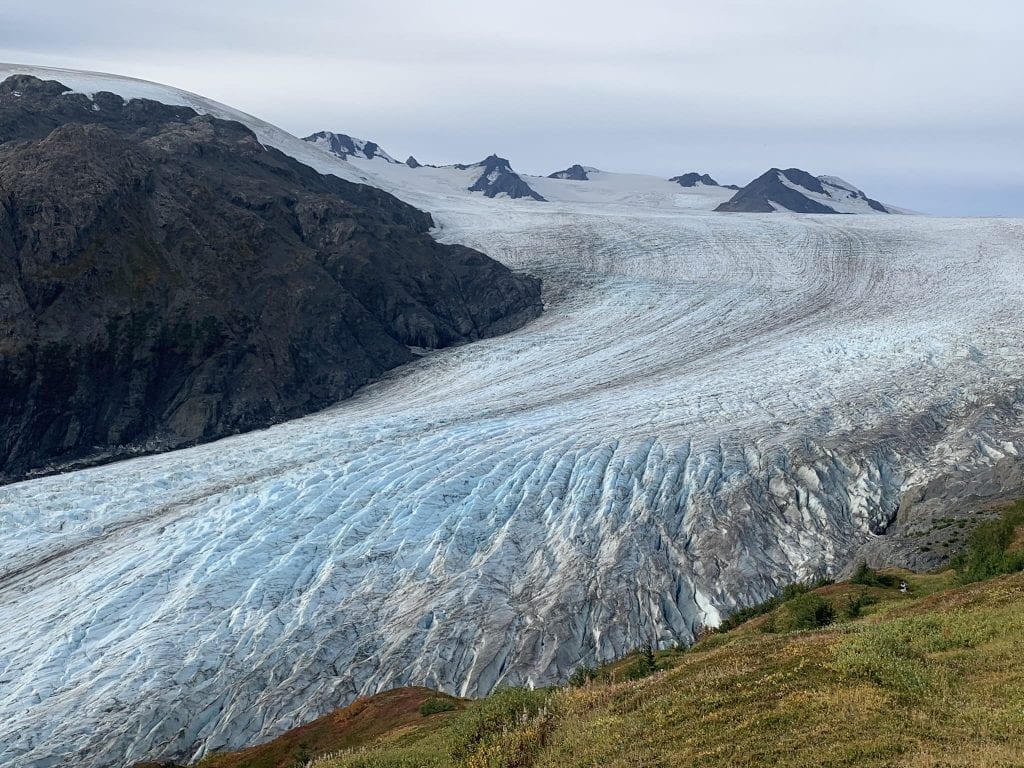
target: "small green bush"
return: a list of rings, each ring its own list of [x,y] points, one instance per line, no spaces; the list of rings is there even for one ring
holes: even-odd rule
[[[780,591],[779,595],[754,605],[737,611],[725,618],[718,627],[718,632],[727,632],[739,626],[753,618],[770,613],[778,607],[799,596],[810,592],[818,588],[835,583],[833,579],[818,579],[811,582],[797,582],[785,585]],[[771,626],[764,626],[763,631],[772,631]]]
[[[625,675],[626,679],[631,680],[638,680],[649,676],[658,670],[653,650],[650,645],[645,645],[638,651],[635,660],[626,668]]]
[[[718,628],[719,632],[728,632],[745,623],[751,619],[768,613],[775,609],[782,601],[777,597],[773,597],[760,603],[739,610],[731,614],[722,621]]]
[[[479,751],[487,752],[488,745],[499,739],[503,734],[514,730],[537,716],[549,699],[550,693],[544,690],[533,690],[516,687],[501,687],[488,697],[472,702],[457,719],[452,728],[448,747],[451,759],[456,763],[462,763]]]
[[[835,618],[835,610],[831,603],[815,593],[808,592],[791,599],[784,604],[784,610],[775,619],[772,623],[771,630],[778,632],[796,631],[820,628],[831,624]]]
[[[878,573],[877,571],[869,567],[865,561],[861,561],[858,565],[853,575],[850,579],[851,583],[864,586],[890,588],[896,585],[896,579],[892,576]]]
[[[863,609],[878,602],[877,598],[865,592],[862,592],[857,595],[849,597],[843,607],[841,612],[843,617],[850,620],[858,618],[862,615]]]
[[[1024,524],[1024,503],[1018,502],[999,518],[982,523],[970,534],[966,547],[953,561],[953,566],[957,571],[957,582],[963,584],[984,580],[1000,575],[1024,570],[1024,551],[1011,552],[1007,551],[1014,537],[1016,528]]]
[[[442,712],[453,711],[458,708],[456,701],[450,698],[444,697],[429,697],[421,704],[420,709],[421,715],[426,716]]]

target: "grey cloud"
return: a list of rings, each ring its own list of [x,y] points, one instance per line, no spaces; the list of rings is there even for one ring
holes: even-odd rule
[[[25,4],[3,10],[0,22],[0,59],[103,70],[165,82],[210,95],[301,134],[328,128],[373,138],[393,152],[441,162],[471,160],[495,150],[509,156],[522,171],[546,172],[573,162],[666,175],[696,168],[742,183],[772,165],[806,165],[810,170],[847,176],[876,196],[928,212],[1024,214],[1024,101],[1012,96],[1024,62],[1016,31],[1024,26],[1024,5],[1007,0],[823,3],[818,0],[686,2],[496,2],[383,0],[373,3],[313,0],[294,5],[259,1],[182,2],[172,7],[126,2],[52,0],[44,6]]]

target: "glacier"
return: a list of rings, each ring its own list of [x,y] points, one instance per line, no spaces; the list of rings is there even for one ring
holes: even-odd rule
[[[684,190],[668,181],[597,172],[587,184],[525,177],[550,203],[470,196],[456,172],[339,157],[259,123],[259,137],[321,170],[375,184],[434,214],[438,240],[469,245],[544,280],[545,314],[509,335],[427,354],[329,410],[292,422],[194,448],[0,487],[0,764],[18,766],[109,766],[159,758],[186,760],[263,740],[368,693],[418,683],[465,696],[483,695],[499,683],[541,685],[561,681],[580,664],[611,659],[645,643],[670,646],[790,581],[839,574],[863,546],[885,536],[907,491],[953,472],[981,471],[1024,450],[1024,220],[913,217],[714,214],[721,189]],[[171,100],[173,91],[108,77],[81,75],[71,85]],[[189,105],[221,110],[190,94]]]

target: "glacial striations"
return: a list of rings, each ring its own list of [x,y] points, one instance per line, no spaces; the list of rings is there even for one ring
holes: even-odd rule
[[[174,106],[98,92],[93,98],[69,92],[57,82],[16,75],[0,84],[0,271],[4,299],[0,307],[0,480],[10,480],[58,465],[192,444],[306,414],[349,396],[358,386],[415,357],[408,347],[441,347],[508,331],[540,312],[539,284],[467,248],[439,245],[427,234],[432,218],[383,192],[319,174],[275,150],[263,147],[248,128]]]

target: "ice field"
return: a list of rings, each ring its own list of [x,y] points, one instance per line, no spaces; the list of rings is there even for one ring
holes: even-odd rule
[[[565,679],[580,663],[613,658],[646,642],[673,645],[736,606],[764,598],[780,583],[839,572],[867,539],[884,534],[905,491],[954,470],[982,467],[1024,449],[1024,221],[877,215],[713,214],[731,190],[680,187],[659,179],[599,173],[588,183],[523,177],[551,203],[472,197],[454,171],[335,159],[324,150],[197,97],[135,81],[41,72],[79,90],[112,90],[180,103],[253,124],[262,139],[325,171],[377,184],[435,215],[438,239],[469,245],[544,280],[546,313],[513,334],[428,354],[321,414],[196,448],[0,487],[0,764],[18,766],[110,766],[148,758],[188,759],[265,739],[366,694],[409,683],[474,697],[503,683],[546,684]]]

